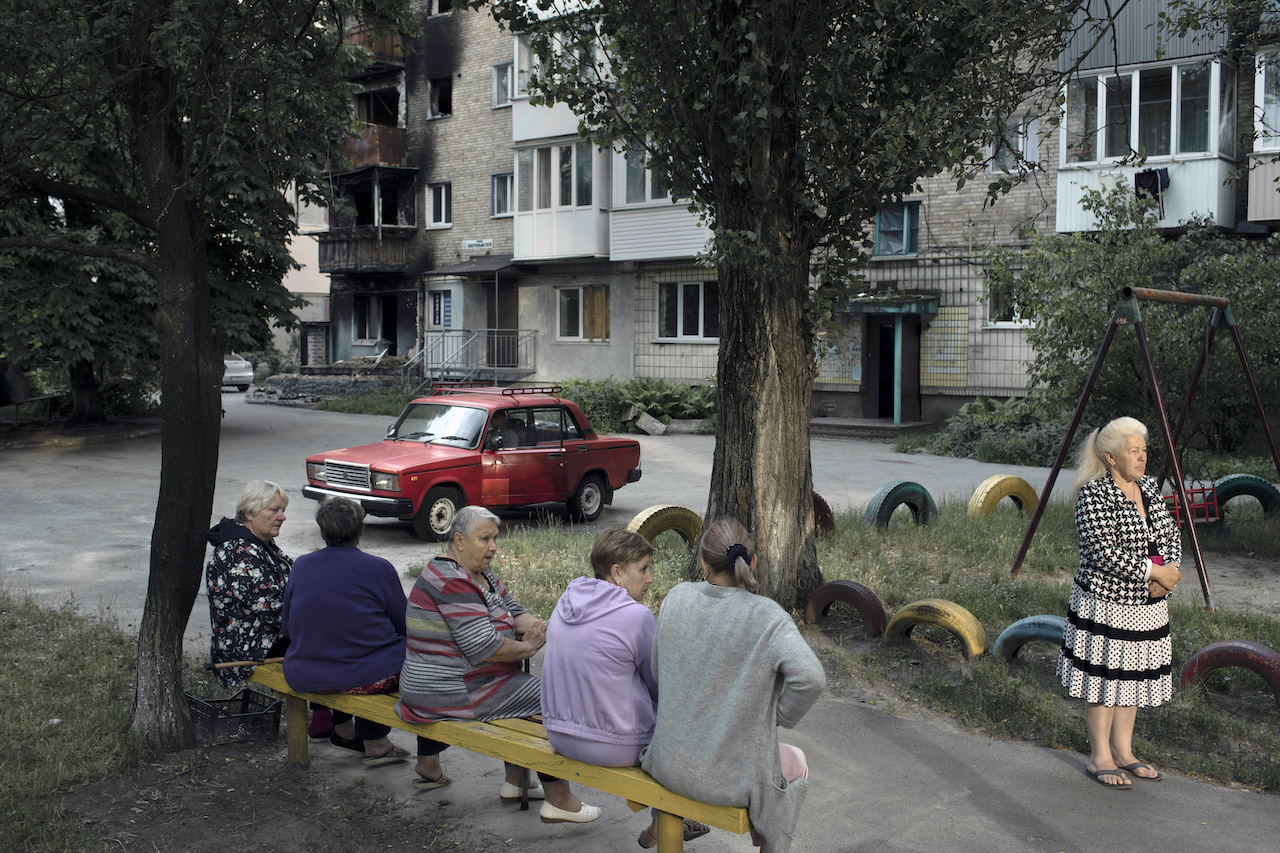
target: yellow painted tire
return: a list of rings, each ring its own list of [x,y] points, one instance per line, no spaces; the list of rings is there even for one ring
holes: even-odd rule
[[[1034,488],[1022,478],[1008,475],[995,475],[982,482],[974,493],[969,503],[968,510],[968,517],[988,517],[1000,501],[1007,497],[1012,500],[1022,513],[1035,510],[1038,504],[1038,496]]]
[[[702,532],[703,520],[696,512],[685,507],[676,505],[657,505],[644,510],[637,514],[627,526],[628,531],[638,533],[651,543],[657,535],[669,531],[676,531],[691,548],[695,547]]]
[[[985,631],[980,623],[968,610],[957,604],[943,599],[926,599],[906,605],[894,614],[885,629],[883,636],[885,643],[896,644],[904,641],[917,624],[927,624],[939,627],[954,635],[962,644],[966,659],[973,659],[983,654],[987,644]]]

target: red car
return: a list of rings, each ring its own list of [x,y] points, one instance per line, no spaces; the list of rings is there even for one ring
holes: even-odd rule
[[[596,520],[616,489],[640,479],[640,446],[634,439],[598,437],[577,404],[559,397],[560,388],[509,388],[437,386],[431,396],[412,400],[381,443],[339,449],[309,456],[303,496],[317,500],[337,495],[358,501],[370,515],[412,520],[416,535],[432,542],[446,539],[456,510],[471,503],[493,508],[565,501],[572,516],[583,521]]]

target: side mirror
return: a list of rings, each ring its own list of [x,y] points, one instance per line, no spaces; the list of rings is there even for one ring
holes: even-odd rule
[[[502,449],[503,443],[501,435],[496,434],[490,437],[486,445],[486,448],[491,451],[497,451]]]
[[[386,429],[386,438],[394,438],[396,434],[396,428],[395,424],[390,424]]]

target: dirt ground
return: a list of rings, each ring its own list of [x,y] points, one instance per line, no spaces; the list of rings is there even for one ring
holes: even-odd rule
[[[69,818],[83,820],[113,848],[125,851],[204,853],[344,853],[351,851],[483,851],[512,849],[510,840],[442,818],[447,799],[438,796],[390,797],[343,775],[290,768],[286,762],[284,738],[266,742],[205,747],[174,755],[68,794]],[[1250,610],[1280,617],[1280,564],[1273,560],[1213,554],[1208,558],[1212,593],[1219,610]],[[1193,562],[1187,557],[1181,594],[1201,600]],[[862,692],[860,685],[833,680],[832,689],[851,694]],[[896,703],[903,714],[911,703]]]
[[[337,775],[290,768],[285,759],[283,737],[273,741],[205,747],[169,756],[163,760],[73,792],[67,799],[69,809],[105,839],[112,849],[157,853],[345,853],[376,850],[397,853],[454,850],[478,851],[509,849],[504,840],[477,830],[452,825],[434,815],[428,800],[405,801],[380,796],[358,783],[336,782]]]

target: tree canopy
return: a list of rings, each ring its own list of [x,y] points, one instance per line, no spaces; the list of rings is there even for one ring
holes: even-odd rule
[[[217,465],[222,353],[229,331],[263,311],[288,309],[279,280],[288,265],[285,241],[295,228],[285,189],[293,183],[314,201],[324,201],[322,163],[341,162],[341,147],[354,130],[349,78],[369,62],[365,49],[344,40],[345,27],[356,20],[396,27],[408,21],[407,0],[0,0],[0,113],[0,210],[46,200],[89,208],[93,214],[56,229],[46,216],[10,217],[0,249],[23,247],[127,263],[146,273],[155,287],[153,319],[160,359],[163,414],[161,480],[152,543],[148,590],[138,645],[138,675],[131,727],[144,744],[175,749],[193,742],[181,687],[181,639],[199,587]]]
[[[544,101],[566,103],[580,118],[580,131],[602,145],[644,149],[654,172],[705,214],[714,230],[713,252],[720,289],[717,444],[707,518],[735,515],[754,532],[762,552],[761,591],[785,604],[802,603],[821,578],[813,545],[809,420],[815,368],[814,332],[838,303],[847,272],[865,257],[876,210],[883,203],[916,191],[921,180],[953,169],[959,184],[970,178],[1011,115],[1039,95],[1057,103],[1057,57],[1073,30],[1089,23],[1082,0],[1048,5],[1006,0],[942,0],[925,4],[884,0],[673,0],[536,0],[493,0],[496,17],[528,37],[540,61],[530,84]],[[1009,185],[1004,177],[990,187],[996,193]],[[826,266],[814,265],[821,248]]]
[[[1280,286],[1277,240],[1224,235],[1210,221],[1192,220],[1176,238],[1160,233],[1152,199],[1136,199],[1130,191],[1117,189],[1107,194],[1092,193],[1084,205],[1097,216],[1101,229],[1092,233],[1039,236],[1027,251],[993,250],[988,275],[988,288],[1013,300],[1032,323],[1026,335],[1035,353],[1029,372],[1032,398],[1050,418],[1075,408],[1116,308],[1118,291],[1124,286],[1228,297],[1263,400],[1280,400],[1280,345],[1273,331],[1280,323],[1275,295]],[[1218,333],[1184,431],[1184,440],[1217,453],[1237,451],[1258,425],[1256,410],[1228,334]],[[1205,343],[1210,309],[1145,302],[1139,305],[1161,390],[1172,423],[1177,418]],[[1122,413],[1142,419],[1154,433],[1158,421],[1135,335],[1121,328],[1115,337],[1086,409],[1085,423],[1097,426]]]

